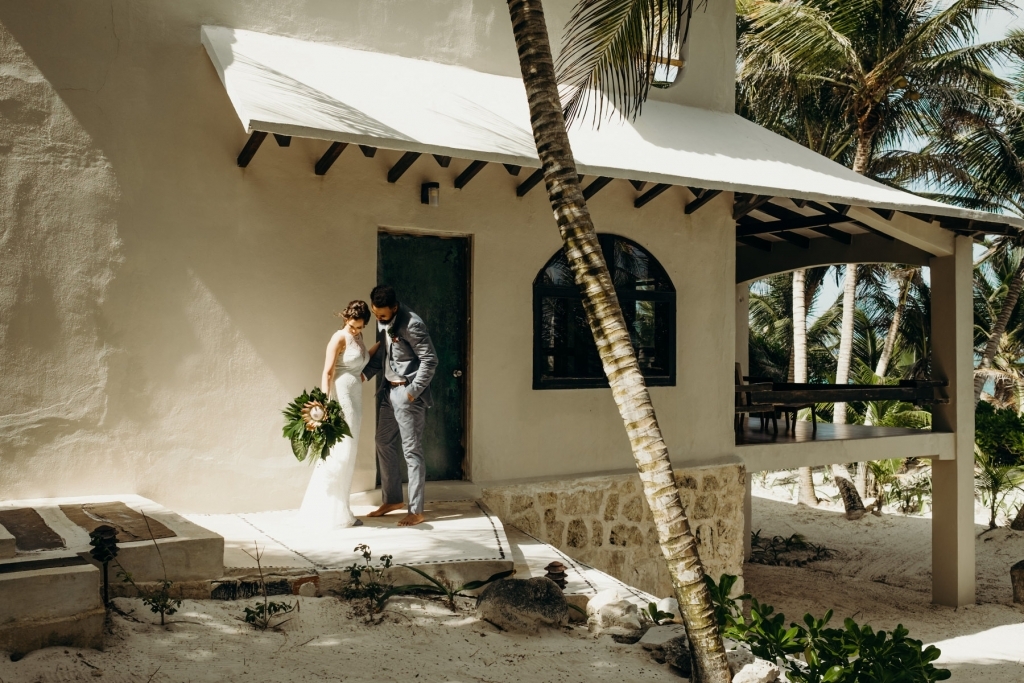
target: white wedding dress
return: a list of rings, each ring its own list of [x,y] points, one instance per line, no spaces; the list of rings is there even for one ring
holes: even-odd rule
[[[323,527],[352,527],[357,521],[350,508],[349,499],[355,466],[362,411],[362,390],[361,373],[370,359],[360,334],[357,338],[345,330],[345,351],[339,355],[335,365],[334,394],[341,407],[343,416],[351,431],[351,437],[346,437],[334,445],[326,459],[318,461],[300,507],[300,515],[304,522]]]

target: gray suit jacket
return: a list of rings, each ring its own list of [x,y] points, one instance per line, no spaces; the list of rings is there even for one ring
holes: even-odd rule
[[[378,340],[380,344],[377,352],[365,368],[364,373],[368,379],[378,374],[384,379],[383,364],[388,362],[394,372],[405,378],[408,383],[408,391],[416,398],[422,397],[427,406],[433,405],[429,386],[438,364],[438,358],[425,324],[419,316],[400,304],[392,323],[386,327],[378,326]],[[389,385],[383,381],[379,383],[378,392]],[[387,338],[389,334],[392,340],[390,346]]]

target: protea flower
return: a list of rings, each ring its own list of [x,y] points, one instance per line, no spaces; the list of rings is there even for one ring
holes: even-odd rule
[[[323,404],[319,401],[311,401],[304,404],[301,414],[307,430],[313,431],[319,428],[327,416],[327,411]]]

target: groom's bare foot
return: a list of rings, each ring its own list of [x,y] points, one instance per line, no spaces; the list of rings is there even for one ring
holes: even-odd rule
[[[369,517],[381,517],[393,511],[398,510],[404,507],[404,503],[400,503],[396,504],[385,504],[381,506],[367,515]]]
[[[398,522],[398,526],[407,527],[417,525],[425,521],[425,517],[421,514],[409,513],[403,519]]]

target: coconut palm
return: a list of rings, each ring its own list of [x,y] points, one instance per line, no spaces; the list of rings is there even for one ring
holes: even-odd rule
[[[567,110],[570,117],[581,117],[591,105],[600,117],[605,101],[628,117],[637,115],[655,78],[655,65],[675,55],[687,29],[692,0],[633,1],[625,0],[594,0],[578,4],[567,26],[558,79],[556,75],[541,0],[508,0],[508,7],[548,197],[576,280],[581,290],[584,308],[612,393],[625,426],[676,593],[692,648],[696,679],[710,683],[727,683],[731,676],[695,540],[681,502],[667,450],[631,341],[582,191],[567,132],[558,81],[570,85]]]

